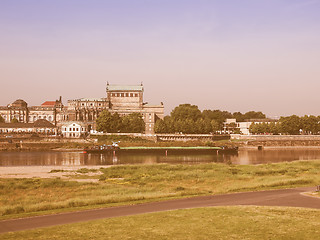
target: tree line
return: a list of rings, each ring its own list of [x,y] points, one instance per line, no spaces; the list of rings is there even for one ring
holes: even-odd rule
[[[249,131],[253,134],[262,134],[266,133],[277,134],[287,134],[291,135],[308,134],[319,134],[320,130],[320,116],[308,115],[301,117],[294,115],[286,117],[281,117],[278,122],[274,123],[269,123],[251,124]]]
[[[188,134],[203,134],[214,133],[223,130],[223,124],[227,118],[235,118],[237,122],[244,121],[247,119],[265,119],[266,115],[261,112],[250,111],[243,114],[240,112],[231,113],[227,111],[215,110],[205,110],[201,112],[198,107],[199,106],[188,104],[179,104],[170,114],[170,116],[166,116],[163,120],[161,119],[158,120],[155,125],[155,132],[158,133],[176,133],[176,132]]]
[[[100,114],[96,121],[96,130],[100,132],[117,133],[141,133],[145,131],[145,124],[141,114],[137,113],[132,113],[128,115],[121,116],[117,113],[112,114],[107,110],[103,110]]]

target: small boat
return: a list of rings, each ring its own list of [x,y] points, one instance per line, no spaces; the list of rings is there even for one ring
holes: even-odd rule
[[[235,147],[221,146],[219,150],[217,151],[219,155],[220,154],[237,154],[238,152],[238,148],[237,146]]]
[[[113,142],[112,145],[105,145],[107,144],[91,147],[93,148],[85,148],[83,151],[83,153],[106,153],[114,151],[120,149],[119,144],[119,142]]]

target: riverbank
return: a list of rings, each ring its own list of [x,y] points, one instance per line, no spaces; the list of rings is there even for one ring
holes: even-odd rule
[[[85,148],[89,148],[95,145],[111,145],[113,141],[120,141],[120,147],[180,147],[216,147],[225,145],[226,146],[236,146],[240,148],[251,149],[261,147],[265,149],[280,148],[320,148],[320,136],[246,136],[240,135],[241,138],[233,136],[231,140],[207,141],[196,140],[190,141],[160,141],[156,142],[138,137],[120,136],[115,136],[111,135],[109,136],[100,136],[97,138],[79,139],[47,138],[16,138],[2,139],[0,142],[0,151],[69,151],[80,150]]]
[[[290,188],[304,186],[317,186],[320,181],[320,159],[311,161],[299,161],[287,163],[251,165],[232,165],[212,163],[193,165],[171,165],[167,164],[149,165],[124,165],[105,168],[76,169],[79,174],[71,175],[67,167],[56,167],[48,169],[40,167],[23,167],[24,170],[36,173],[45,169],[49,175],[59,172],[69,177],[68,181],[58,178],[43,178],[36,174],[31,178],[5,178],[1,175],[0,184],[0,218],[13,218],[27,216],[95,208],[159,201],[160,200],[227,193]],[[76,179],[98,179],[98,182],[77,182]],[[97,173],[93,176],[88,176],[92,173]]]

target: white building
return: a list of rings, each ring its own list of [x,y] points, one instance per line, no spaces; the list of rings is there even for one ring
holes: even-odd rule
[[[259,124],[266,123],[268,124],[273,123],[278,121],[274,119],[270,119],[266,118],[267,119],[249,119],[244,122],[237,122],[236,119],[226,119],[225,123],[224,121],[224,126],[223,133],[227,134],[231,134],[236,132],[235,131],[237,128],[240,132],[240,134],[246,135],[250,135],[250,133],[249,129],[252,123],[253,124]]]
[[[85,136],[87,133],[87,129],[86,124],[85,124],[82,122],[66,122],[61,124],[61,132],[63,137],[70,138],[79,138]]]

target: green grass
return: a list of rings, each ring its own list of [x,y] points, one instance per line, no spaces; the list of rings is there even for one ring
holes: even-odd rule
[[[54,212],[77,210],[81,208],[93,208],[117,205],[133,204],[139,202],[147,202],[175,198],[236,192],[251,191],[318,185],[320,181],[320,161],[295,161],[297,162],[258,165],[229,165],[214,163],[194,165],[171,165],[167,164],[149,165],[123,165],[100,169],[103,174],[95,176],[101,180],[97,183],[82,183],[57,179],[0,179],[0,218],[20,217],[32,214],[45,214],[49,211]],[[91,169],[82,169],[79,173],[90,173]]]
[[[15,239],[70,239],[110,239],[114,240],[139,239],[146,239],[150,240],[161,239],[189,240],[206,239],[249,239],[253,240],[258,239],[293,239],[297,240],[302,239],[319,239],[320,229],[319,210],[296,208],[270,207],[234,206],[232,207],[217,207],[179,210],[122,217],[78,223],[19,232],[2,234],[0,238],[4,240]]]

